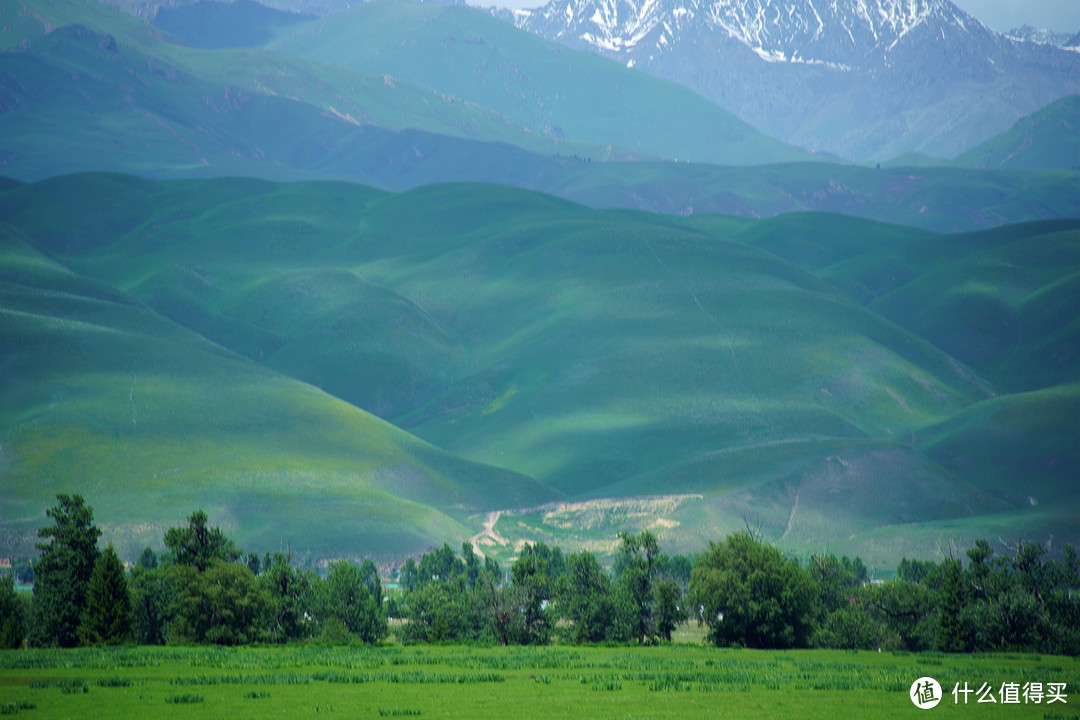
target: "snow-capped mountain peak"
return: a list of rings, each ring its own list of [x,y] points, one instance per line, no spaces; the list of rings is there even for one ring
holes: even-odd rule
[[[1080,92],[1080,54],[1045,43],[1044,37],[1008,37],[995,32],[947,0],[551,0],[546,6],[509,17],[518,27],[573,48],[597,53],[642,71],[686,85],[766,133],[810,150],[832,152],[851,159],[888,159],[909,151],[949,158],[1008,128],[1015,120],[1059,98]]]
[[[562,42],[575,40],[607,53],[662,54],[677,46],[685,30],[721,32],[745,45],[766,61],[823,64],[839,68],[862,65],[866,56],[886,54],[916,27],[930,23],[964,33],[970,27],[990,31],[947,0],[554,0],[538,10],[516,12],[514,19],[518,26]]]

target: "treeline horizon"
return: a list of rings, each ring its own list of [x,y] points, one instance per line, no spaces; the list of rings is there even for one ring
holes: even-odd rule
[[[0,648],[116,645],[315,643],[329,644],[380,643],[393,631],[399,642],[523,645],[669,642],[676,627],[693,621],[707,628],[707,642],[721,647],[853,649],[952,653],[1001,651],[1080,655],[1080,560],[1072,546],[1064,545],[1061,559],[1050,559],[1042,544],[1020,542],[1001,554],[981,539],[963,554],[936,561],[902,559],[893,582],[872,581],[861,559],[816,553],[803,562],[787,557],[748,530],[733,533],[692,556],[663,554],[652,531],[618,533],[619,547],[610,571],[589,551],[566,554],[541,542],[526,546],[507,571],[491,558],[481,558],[467,540],[458,555],[448,544],[400,565],[397,592],[386,593],[374,562],[329,562],[325,576],[294,566],[289,553],[244,553],[199,510],[164,534],[164,552],[145,548],[128,574],[111,544],[101,552],[92,510],[79,495],[62,495],[46,514],[54,523],[40,529],[32,598],[15,592],[14,571],[0,579]]]

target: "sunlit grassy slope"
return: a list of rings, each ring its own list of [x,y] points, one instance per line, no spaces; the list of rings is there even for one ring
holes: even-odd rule
[[[461,461],[326,393],[258,366],[151,311],[123,292],[70,273],[35,250],[18,230],[0,226],[0,334],[4,346],[0,379],[0,491],[6,547],[28,550],[27,536],[44,520],[42,513],[58,492],[82,492],[121,551],[132,556],[146,544],[158,545],[165,528],[199,507],[205,508],[243,544],[267,549],[289,543],[298,552],[325,555],[382,555],[420,549],[466,533],[461,521],[472,513],[501,506],[511,496],[528,503],[553,498],[554,493],[519,475]]]
[[[549,531],[569,542],[608,542],[625,523],[655,527],[669,545],[689,549],[748,522],[793,549],[870,547],[878,560],[931,551],[942,537],[966,541],[980,536],[980,518],[993,518],[1015,535],[1035,538],[1075,517],[1076,427],[1074,371],[1066,364],[1034,393],[1006,395],[1023,385],[1026,370],[963,363],[902,323],[950,292],[946,282],[911,295],[889,320],[876,311],[895,292],[954,263],[972,263],[1021,241],[1044,288],[1043,309],[1076,307],[1067,283],[1077,229],[1068,224],[1007,228],[985,235],[943,236],[838,216],[802,215],[757,222],[720,216],[682,219],[619,211],[596,211],[547,196],[491,185],[439,185],[398,194],[336,183],[278,184],[249,180],[152,182],[124,176],[84,175],[0,189],[0,215],[40,253],[206,338],[225,363],[258,364],[308,384],[283,383],[332,402],[312,385],[344,401],[335,412],[364,408],[455,455],[529,476],[552,489],[546,493],[517,476],[505,476],[518,495],[504,495],[477,466],[460,463],[438,473],[454,482],[442,495],[393,476],[381,489],[455,515],[457,487],[477,487],[462,508],[521,508],[561,494],[577,502],[612,496],[684,495],[684,499],[630,516],[603,509],[590,529],[544,521],[550,510],[499,520],[503,536]],[[116,434],[129,429],[131,396],[140,392],[134,369],[124,364],[101,399],[117,406]],[[241,444],[261,442],[262,425],[239,423]],[[31,377],[10,386],[31,395],[52,384]],[[295,472],[322,473],[323,460],[301,457]],[[275,412],[272,432],[288,433],[295,421]],[[293,458],[298,439],[290,435],[280,455]],[[1001,419],[1031,417],[999,433]],[[1016,494],[1015,485],[1031,482],[1039,491]],[[1041,270],[1056,251],[1060,268]],[[252,452],[240,451],[238,463],[252,462]],[[1031,347],[1045,347],[1048,330]],[[1047,472],[1025,475],[1042,462]],[[8,433],[28,421],[15,418]]]

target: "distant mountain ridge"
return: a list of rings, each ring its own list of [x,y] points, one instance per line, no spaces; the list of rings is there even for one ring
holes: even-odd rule
[[[810,0],[780,3],[769,0],[681,0],[636,2],[632,0],[585,2],[578,0],[556,0],[535,13],[516,12],[525,27],[562,27],[565,35],[573,35],[603,50],[628,52],[642,47],[654,56],[674,51],[681,33],[701,25],[725,33],[748,47],[766,61],[826,65],[843,69],[875,67],[888,57],[904,37],[921,25],[939,25],[964,31],[978,22],[944,0],[920,0],[914,3],[901,0],[842,0],[818,7]]]
[[[592,50],[652,74],[690,86],[766,133],[811,150],[834,152],[853,159],[884,159],[912,151],[949,158],[1007,128],[1015,120],[1059,98],[1080,91],[1080,55],[1050,45],[1019,41],[997,33],[946,0],[840,0],[826,4],[801,0],[553,0],[538,10],[500,11],[496,13],[524,29],[575,48]]]
[[[645,157],[735,165],[746,165],[823,159],[765,135],[716,104],[678,84],[642,75],[590,54],[574,52],[511,27],[474,8],[439,6],[419,2],[372,0],[298,27],[267,46],[267,50],[376,75],[387,75],[496,112],[542,136],[594,144],[609,143]]]
[[[1039,44],[1053,45],[1065,49],[1080,52],[1080,32],[1074,34],[1057,32],[1044,28],[1036,28],[1025,24],[1019,28],[1015,28],[1007,32],[1006,36],[1011,39]]]

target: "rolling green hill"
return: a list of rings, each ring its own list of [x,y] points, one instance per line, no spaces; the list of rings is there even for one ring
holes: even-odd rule
[[[958,166],[986,168],[1073,169],[1080,168],[1080,96],[1071,96],[1057,101],[1017,121],[1012,128],[958,156],[950,163]]]
[[[133,556],[147,544],[158,545],[165,529],[199,506],[207,509],[246,546],[269,549],[288,542],[299,554],[388,556],[418,550],[467,533],[469,515],[503,506],[510,497],[529,504],[558,496],[521,475],[471,464],[449,455],[309,385],[287,378],[246,360],[151,311],[127,294],[67,271],[37,251],[19,231],[7,224],[0,227],[0,334],[4,346],[0,384],[0,503],[3,507],[3,544],[8,552],[29,550],[45,509],[59,492],[80,492],[92,504],[107,533],[125,555]]]
[[[1074,382],[1080,375],[1080,322],[1068,308],[1080,294],[1080,257],[1076,242],[1080,220],[1063,220],[1013,225],[986,231],[951,236],[946,244],[939,235],[914,230],[855,221],[839,216],[791,215],[745,226],[738,238],[774,253],[824,279],[884,317],[913,332],[1011,392],[1029,391]]]
[[[813,159],[813,155],[763,135],[714,104],[686,88],[630,70],[612,61],[552,44],[472,7],[378,0],[363,3],[296,27],[268,46],[272,50],[374,74],[388,74],[491,109],[543,135],[599,144],[608,143],[650,156],[677,160],[742,165]]]
[[[182,326],[221,359],[333,404],[335,414],[304,421],[312,434],[340,438],[340,415],[366,419],[362,407],[475,466],[433,450],[413,451],[403,463],[433,468],[447,483],[429,491],[406,473],[389,477],[379,489],[449,516],[456,537],[482,530],[478,509],[506,510],[492,529],[508,540],[550,538],[572,547],[609,548],[617,529],[652,526],[668,547],[689,549],[749,522],[793,551],[829,548],[892,564],[902,555],[933,553],[936,542],[973,540],[988,533],[1075,541],[1076,490],[1067,479],[1076,469],[1074,365],[1022,395],[1022,369],[1002,363],[982,372],[878,313],[890,296],[925,277],[927,287],[902,302],[911,317],[951,292],[939,269],[961,276],[993,255],[1021,267],[1031,257],[1027,287],[987,289],[1012,302],[1037,303],[1046,322],[1074,306],[1075,224],[1008,227],[986,234],[946,236],[838,216],[798,215],[755,221],[719,216],[682,218],[590,209],[543,195],[492,185],[436,185],[398,194],[342,183],[275,184],[251,180],[153,182],[124,176],[82,175],[0,189],[0,214],[23,241],[88,284],[126,299],[174,333]],[[269,422],[259,399],[250,411],[265,420],[228,423],[218,435],[221,448],[240,438],[233,466],[253,462],[252,445],[282,448],[273,455],[306,477],[341,466],[346,451],[329,440],[310,441],[321,453],[297,456],[300,438],[274,435],[295,429],[294,410],[274,409]],[[118,364],[106,389],[84,392],[89,405],[116,406],[112,436],[123,436],[145,371]],[[39,379],[23,366],[13,387],[43,396],[10,407],[37,407],[73,366]],[[1049,468],[1022,498],[1005,478],[1041,463]],[[193,374],[183,380],[192,393],[221,395],[219,380]],[[6,419],[0,443],[25,432],[32,414]],[[1034,354],[1054,333],[1045,333],[1015,349]],[[16,465],[39,438],[3,456]],[[545,494],[581,504],[568,509],[545,504]],[[639,497],[637,510],[602,498]],[[316,506],[308,506],[318,527],[330,527]],[[201,412],[181,405],[177,422]],[[503,496],[493,476],[518,490]],[[124,357],[108,347],[89,356]],[[223,370],[212,377],[240,388]]]

